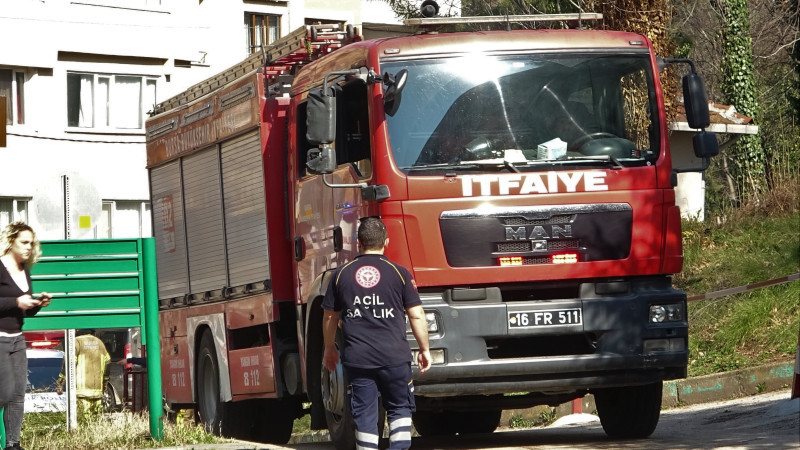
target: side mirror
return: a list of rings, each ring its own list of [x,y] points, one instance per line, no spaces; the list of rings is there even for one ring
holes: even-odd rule
[[[306,167],[312,174],[329,174],[334,172],[336,168],[336,154],[334,149],[325,143],[321,148],[313,148],[307,151],[307,158]]]
[[[685,75],[682,79],[682,83],[684,99],[684,104],[689,127],[696,129],[702,129],[707,128],[710,124],[708,103],[706,98],[702,79],[699,74],[692,72]]]
[[[402,69],[393,76],[388,73],[384,73],[383,82],[387,86],[383,100],[385,113],[390,116],[394,115],[399,107],[403,90],[408,78],[408,73],[407,69]]]
[[[336,136],[336,100],[333,89],[329,87],[324,88],[313,89],[309,92],[307,100],[307,115],[306,122],[307,130],[306,135],[307,141],[313,145],[322,145],[334,143]]]
[[[695,156],[699,158],[709,158],[718,155],[719,151],[719,145],[715,133],[706,131],[702,131],[695,134],[693,138],[693,145]]]
[[[693,148],[696,157],[703,159],[701,167],[677,169],[673,170],[672,179],[673,186],[677,186],[677,174],[685,172],[705,171],[709,166],[711,157],[716,156],[719,152],[719,146],[715,133],[704,131],[710,124],[709,108],[702,79],[695,69],[694,63],[690,59],[680,58],[665,58],[658,61],[659,70],[662,70],[672,63],[681,63],[690,65],[690,72],[682,78],[682,84],[687,121],[690,128],[700,129],[693,138]]]

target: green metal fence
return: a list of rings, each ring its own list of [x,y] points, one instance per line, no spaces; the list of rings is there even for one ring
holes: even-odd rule
[[[141,327],[144,346],[151,344],[147,353],[151,436],[160,441],[163,436],[161,397],[161,372],[157,316],[158,302],[154,238],[127,239],[42,241],[42,257],[31,271],[33,293],[47,292],[53,296],[50,306],[41,310],[35,317],[25,319],[23,331],[39,330],[120,328]],[[5,445],[4,425],[0,419],[0,445]]]

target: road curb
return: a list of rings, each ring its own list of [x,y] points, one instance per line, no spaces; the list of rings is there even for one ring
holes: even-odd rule
[[[733,399],[787,388],[791,386],[794,373],[794,362],[779,362],[756,367],[664,382],[662,397],[662,408],[666,408]],[[547,405],[524,409],[504,410],[501,419],[501,426],[509,426],[511,422],[520,420],[535,423],[557,419],[575,412],[575,406],[571,401],[552,408]],[[580,400],[580,412],[594,413],[596,409],[593,396],[589,394]]]
[[[665,382],[664,387],[662,404],[666,407],[671,407],[731,399],[773,391],[790,387],[792,382],[794,369],[792,362],[780,362],[756,367],[684,379]]]

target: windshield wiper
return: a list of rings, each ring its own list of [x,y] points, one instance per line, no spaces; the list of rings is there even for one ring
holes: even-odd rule
[[[595,155],[591,156],[583,156],[579,157],[569,156],[555,160],[557,161],[574,162],[578,163],[591,161],[592,162],[599,162],[606,163],[610,164],[612,169],[621,169],[624,167],[614,156],[610,155]]]
[[[593,156],[584,156],[578,157],[572,156],[568,156],[556,159],[537,160],[522,162],[514,162],[506,160],[500,161],[467,161],[460,163],[445,163],[403,167],[400,169],[412,172],[436,171],[445,170],[474,170],[481,169],[485,170],[490,169],[501,170],[505,169],[514,173],[520,173],[518,166],[527,167],[566,164],[608,164],[612,169],[616,170],[624,168],[618,159],[611,155],[597,155]]]
[[[420,171],[432,171],[450,169],[460,170],[491,169],[501,170],[506,169],[511,172],[520,173],[519,169],[511,162],[505,160],[501,162],[476,162],[472,161],[453,164],[449,163],[436,164],[432,164],[416,166],[402,167],[401,169],[415,172]]]
[[[511,162],[507,160],[504,160],[503,163],[504,167],[508,169],[510,172],[519,173],[520,173],[519,169]]]

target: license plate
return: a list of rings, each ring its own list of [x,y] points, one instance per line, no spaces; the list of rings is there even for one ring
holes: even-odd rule
[[[582,312],[580,308],[569,308],[567,309],[543,310],[520,312],[508,312],[508,324],[509,328],[557,327],[562,326],[582,325]]]

